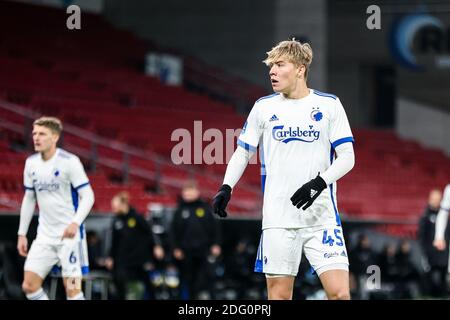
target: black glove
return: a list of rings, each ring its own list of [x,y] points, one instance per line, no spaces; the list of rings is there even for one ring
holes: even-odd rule
[[[224,184],[219,190],[217,194],[214,196],[213,201],[213,212],[223,218],[227,216],[227,212],[225,210],[227,205],[230,200],[231,196],[231,190],[232,190],[230,186],[226,184]]]
[[[326,182],[318,175],[317,177],[306,183],[296,191],[290,199],[292,202],[292,204],[298,208],[302,207],[303,210],[305,210],[311,206],[313,202],[317,199],[322,191],[327,188]]]

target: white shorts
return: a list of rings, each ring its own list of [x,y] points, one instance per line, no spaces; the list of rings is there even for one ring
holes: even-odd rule
[[[326,271],[340,269],[348,271],[349,264],[347,254],[345,243],[341,226],[299,228],[286,229],[282,228],[265,229],[262,233],[257,255],[255,266],[255,272],[262,272],[268,275],[287,275],[296,276],[298,272],[303,251],[311,266],[318,275]]]
[[[82,276],[82,271],[80,259],[80,251],[82,250],[81,241],[74,239],[64,239],[58,244],[51,244],[38,239],[33,241],[33,242],[27,256],[24,267],[24,270],[33,272],[37,274],[43,279],[44,279],[55,265],[60,266],[62,270],[62,276],[65,277],[77,278]]]

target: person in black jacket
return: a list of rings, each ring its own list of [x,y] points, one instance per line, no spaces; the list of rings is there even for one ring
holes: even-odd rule
[[[372,244],[368,235],[363,233],[358,236],[356,246],[349,252],[350,270],[350,275],[353,282],[354,280],[354,288],[359,295],[360,298],[365,298],[368,293],[366,286],[367,280],[370,273],[368,270],[369,266],[376,265],[377,259],[376,255],[373,249]]]
[[[396,298],[401,299],[413,299],[417,298],[418,294],[419,281],[420,279],[418,270],[415,265],[412,258],[412,252],[410,240],[406,239],[402,239],[399,244],[395,259],[397,267],[397,274],[396,278],[398,282],[396,295],[397,294]]]
[[[355,276],[359,278],[361,276],[367,277],[368,273],[368,267],[372,265],[376,264],[376,257],[369,238],[368,235],[363,233],[359,235],[356,246],[349,255],[350,265],[352,266],[350,270]]]
[[[112,244],[110,252],[110,256],[107,260],[106,265],[108,269],[113,270],[114,281],[118,290],[119,299],[143,299],[145,291],[150,293],[151,289],[149,283],[147,270],[151,264],[153,256],[152,250],[156,258],[161,259],[163,254],[160,244],[155,244],[155,239],[151,230],[149,223],[130,206],[129,201],[129,196],[127,192],[122,192],[113,197],[111,202],[112,210],[116,216],[113,221],[112,230]]]
[[[211,273],[208,269],[209,265],[219,257],[221,253],[221,248],[220,246],[221,238],[219,226],[217,221],[214,217],[210,206],[200,198],[200,192],[195,181],[189,181],[184,185],[178,207],[173,216],[172,225],[173,256],[177,260],[180,270],[183,290],[181,298],[188,299],[197,299],[200,292],[208,292],[210,296],[213,295]]]
[[[435,229],[436,219],[440,206],[440,202],[442,198],[442,193],[439,189],[435,189],[430,192],[428,205],[425,209],[424,213],[420,220],[418,238],[424,257],[426,260],[426,282],[429,287],[427,291],[432,297],[443,297],[446,293],[446,282],[448,259],[448,250],[441,251],[435,248],[433,245],[435,234]],[[447,230],[446,237],[448,247],[448,228]]]

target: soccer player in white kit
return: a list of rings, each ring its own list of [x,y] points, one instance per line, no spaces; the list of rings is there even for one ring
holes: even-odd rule
[[[446,246],[445,232],[447,225],[450,208],[450,183],[445,188],[443,197],[440,204],[440,209],[437,216],[436,220],[435,231],[435,239],[433,244],[437,249],[442,251],[445,250]],[[450,271],[450,264],[449,266],[449,273]]]
[[[20,255],[26,257],[24,268],[24,279],[22,287],[27,298],[31,300],[49,300],[42,286],[44,279],[55,265],[60,265],[68,300],[84,300],[84,296],[81,290],[81,277],[88,269],[87,252],[83,222],[89,213],[94,203],[94,194],[81,162],[77,156],[56,147],[59,138],[62,130],[62,124],[59,119],[51,117],[41,117],[34,122],[32,132],[34,148],[37,153],[29,157],[25,162],[24,177],[25,192],[21,208],[17,247]],[[28,252],[28,243],[26,235],[37,203],[39,207],[39,221],[37,235]]]
[[[306,81],[313,54],[310,45],[293,40],[281,42],[269,52],[265,62],[270,68],[269,75],[275,94],[261,98],[254,104],[238,140],[238,147],[229,162],[222,186],[213,200],[214,212],[224,218],[227,214],[225,210],[233,188],[241,176],[249,160],[259,146],[260,152],[263,199],[263,210],[262,233],[254,271],[266,273],[268,299],[292,299],[293,287],[303,252],[314,270],[318,275],[329,299],[350,299],[347,253],[336,201],[336,181],[354,167],[353,137],[345,111],[340,101],[336,96],[308,88]]]

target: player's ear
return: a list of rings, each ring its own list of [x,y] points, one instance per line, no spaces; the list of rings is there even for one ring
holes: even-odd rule
[[[298,69],[298,74],[299,78],[302,78],[300,79],[304,78],[306,70],[305,64],[304,66],[303,64],[299,66]]]
[[[53,141],[56,143],[59,141],[60,135],[55,133],[53,135]]]

